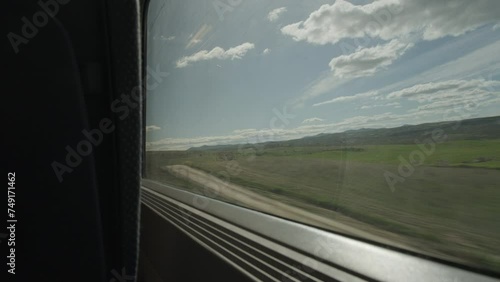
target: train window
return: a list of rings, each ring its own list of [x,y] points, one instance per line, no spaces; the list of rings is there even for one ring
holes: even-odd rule
[[[424,0],[336,1],[151,1],[146,22],[146,65],[147,81],[145,178],[207,197],[333,232],[474,269],[494,272],[500,269],[500,124],[500,3],[496,0],[472,1],[428,1]],[[203,210],[204,201],[195,202],[194,207]]]

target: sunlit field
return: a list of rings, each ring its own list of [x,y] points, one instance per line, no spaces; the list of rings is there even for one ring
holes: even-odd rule
[[[488,134],[481,134],[464,126],[463,131],[475,132],[469,136],[457,131],[455,135],[443,124],[435,125],[446,137],[431,143],[412,143],[413,137],[371,142],[367,139],[363,142],[356,142],[363,135],[343,135],[345,142],[338,144],[333,138],[330,147],[324,135],[318,136],[323,141],[287,141],[253,145],[198,148],[182,151],[152,151],[147,153],[146,177],[197,193],[206,193],[203,184],[175,174],[168,168],[173,165],[181,165],[202,171],[266,197],[343,223],[387,239],[399,247],[429,255],[481,268],[496,269],[500,268],[500,203],[500,139],[491,130],[479,123]],[[217,199],[234,203],[230,198],[214,195]],[[382,134],[391,134],[391,128]],[[425,129],[433,130],[431,125]],[[243,201],[237,205],[246,205]],[[480,125],[472,124],[474,128]]]

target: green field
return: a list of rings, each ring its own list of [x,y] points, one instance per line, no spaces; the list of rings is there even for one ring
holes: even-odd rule
[[[147,152],[146,177],[173,184],[196,192],[201,188],[185,179],[177,178],[166,171],[165,166],[177,164],[187,165],[224,178],[255,192],[335,219],[342,220],[359,228],[374,232],[429,255],[484,269],[495,270],[500,269],[500,139],[493,139],[453,140],[435,144],[435,150],[424,157],[421,164],[413,166],[414,171],[391,189],[384,175],[388,172],[397,175],[401,157],[407,160],[412,153],[421,149],[415,144],[389,144],[334,146],[256,146],[254,148]]]
[[[424,164],[432,166],[465,166],[469,165],[479,167],[495,168],[500,169],[500,148],[498,148],[499,140],[468,140],[466,141],[458,141],[436,144],[436,152],[426,157]],[[413,151],[419,149],[414,145],[372,145],[361,147],[362,151],[346,151],[346,157],[349,161],[353,161],[384,164],[397,164],[399,155],[406,157]],[[337,159],[341,158],[343,152],[338,151],[324,151],[311,153],[310,156],[314,158]]]

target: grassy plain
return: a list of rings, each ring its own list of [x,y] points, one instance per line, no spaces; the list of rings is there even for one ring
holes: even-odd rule
[[[398,171],[402,158],[407,159],[414,151],[421,151],[416,144],[383,144],[347,146],[282,146],[223,150],[152,151],[147,153],[147,177],[195,191],[201,191],[201,187],[185,179],[181,179],[169,174],[165,166],[177,164],[187,165],[231,181],[253,191],[333,218],[342,216],[396,235],[405,244],[432,256],[449,259],[478,268],[491,270],[500,269],[500,139],[477,139],[473,140],[453,140],[435,144],[435,150],[429,155],[424,154],[423,163],[413,166],[413,173],[402,177]],[[392,190],[386,178],[387,172],[401,176]]]

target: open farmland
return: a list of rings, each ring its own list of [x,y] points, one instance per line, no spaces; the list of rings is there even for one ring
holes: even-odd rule
[[[475,134],[470,136],[463,132],[442,136],[450,131],[442,123],[435,127],[442,131],[440,137],[425,146],[409,142],[416,137],[408,138],[403,134],[397,139],[368,142],[362,137],[344,138],[340,144],[331,139],[331,146],[326,140],[316,141],[312,137],[296,140],[253,145],[199,148],[183,151],[147,152],[147,177],[198,193],[204,193],[203,183],[171,173],[172,165],[183,165],[206,173],[268,198],[338,221],[391,240],[396,246],[481,268],[496,269],[500,267],[500,185],[500,140],[496,135],[496,119],[480,122],[475,120],[471,128],[463,129]],[[221,196],[219,199],[254,208],[243,202],[235,202],[231,197]],[[433,130],[432,125],[426,125],[424,133],[418,138],[423,140],[429,130]],[[326,139],[331,136],[321,135],[317,138]],[[490,128],[483,125],[492,121]],[[367,134],[374,134],[369,130],[363,130]],[[385,129],[388,136],[392,129]],[[355,142],[356,138],[365,142]]]

